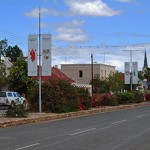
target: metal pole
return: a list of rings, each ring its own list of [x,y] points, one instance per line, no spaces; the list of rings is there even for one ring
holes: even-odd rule
[[[42,70],[41,63],[41,31],[40,26],[41,28],[40,17],[40,6],[39,8],[39,110],[40,114],[42,111],[42,107],[41,104],[42,106],[41,101],[41,68]]]
[[[92,89],[91,94],[93,97],[93,54],[91,54],[91,81]]]
[[[131,72],[130,70],[131,74],[131,92],[132,90],[132,71],[133,73],[132,68],[132,50],[130,50],[130,66]]]

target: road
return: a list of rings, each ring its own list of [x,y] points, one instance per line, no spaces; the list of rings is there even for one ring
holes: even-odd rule
[[[56,121],[52,122],[48,122],[36,124],[25,125],[14,127],[0,129],[0,149],[5,150],[150,150],[150,106],[146,106],[139,108],[119,111],[92,115],[69,119]]]

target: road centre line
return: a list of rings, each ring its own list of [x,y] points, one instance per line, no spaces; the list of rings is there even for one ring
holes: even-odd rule
[[[13,150],[20,150],[24,149],[38,145],[40,144],[38,143],[34,143],[36,144],[33,144],[22,147],[15,149]]]
[[[137,118],[146,116],[148,114],[142,114],[135,117],[137,117]]]
[[[117,124],[127,121],[126,119],[124,120],[122,120],[111,123],[112,124]]]
[[[69,135],[71,136],[83,133],[91,131],[96,129],[97,128],[92,128],[90,129],[84,130],[70,134]]]

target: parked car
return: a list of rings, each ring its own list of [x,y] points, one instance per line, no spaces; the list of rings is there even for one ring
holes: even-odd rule
[[[0,91],[0,105],[11,105],[15,103],[18,104],[26,104],[26,102],[25,98],[18,93],[19,92],[5,91]]]

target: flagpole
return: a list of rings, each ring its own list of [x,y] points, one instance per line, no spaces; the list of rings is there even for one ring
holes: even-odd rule
[[[41,69],[42,71],[41,62],[41,28],[40,15],[40,6],[39,8],[39,110],[40,114],[42,111],[42,107],[41,104],[42,106],[41,99]]]

